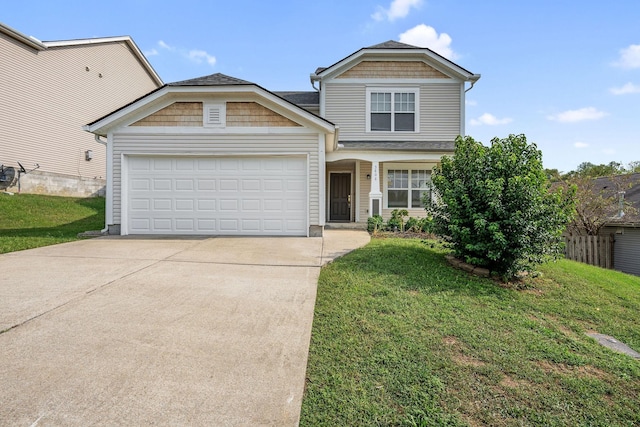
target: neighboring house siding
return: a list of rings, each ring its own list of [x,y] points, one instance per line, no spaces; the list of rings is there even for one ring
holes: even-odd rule
[[[461,126],[461,83],[450,83],[394,84],[391,80],[387,85],[375,84],[380,87],[407,88],[420,88],[420,132],[366,132],[366,84],[362,83],[345,84],[328,82],[324,84],[326,112],[325,117],[340,127],[340,139],[346,141],[357,141],[361,140],[378,141],[400,140],[405,141],[452,141],[460,134]]]
[[[226,153],[230,156],[242,154],[254,155],[258,156],[262,154],[302,154],[309,154],[309,209],[310,225],[319,225],[319,182],[318,133],[304,134],[273,134],[261,135],[225,134],[134,134],[118,133],[113,136],[113,216],[114,224],[121,224],[121,193],[122,189],[121,154],[138,154],[151,155],[155,154],[182,155],[186,153],[190,155],[213,155],[222,156]]]
[[[18,160],[29,170],[36,162],[41,166],[40,171],[84,178],[104,178],[106,173],[105,162],[105,147],[95,141],[93,135],[82,130],[82,126],[155,89],[157,85],[130,50],[125,42],[117,42],[67,47],[53,47],[43,51],[34,50],[0,33],[0,52],[2,59],[0,70],[0,163],[15,167]],[[85,150],[93,150],[93,160],[85,161]]]
[[[614,246],[614,269],[623,272],[640,276],[640,228],[623,227],[625,228],[606,228],[604,232],[616,233],[617,230],[621,230],[622,234],[614,234],[615,241]]]

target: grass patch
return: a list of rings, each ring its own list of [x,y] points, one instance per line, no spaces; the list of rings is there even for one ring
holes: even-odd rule
[[[445,250],[415,239],[375,239],[368,245],[323,268],[320,276],[307,373],[307,380],[300,424],[306,426],[362,425],[425,426],[625,426],[640,425],[640,361],[612,352],[584,334],[591,330],[614,336],[640,351],[640,329],[636,326],[640,309],[640,278],[564,260],[544,266],[542,277],[528,279],[520,289],[505,288],[490,280],[474,277],[449,266],[444,259]]]
[[[0,192],[0,253],[4,253],[77,240],[78,233],[90,230],[99,230],[104,228],[105,208],[105,198],[74,198],[25,194],[8,195]]]

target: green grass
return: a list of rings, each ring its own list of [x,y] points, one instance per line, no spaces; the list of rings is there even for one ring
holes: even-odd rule
[[[75,198],[22,194],[11,195],[0,193],[0,253],[4,253],[77,240],[78,233],[90,230],[99,230],[104,228],[105,198]]]
[[[300,426],[640,426],[640,361],[604,348],[584,334],[589,330],[611,335],[640,351],[640,278],[564,260],[543,266],[543,277],[529,278],[520,289],[505,287],[451,268],[444,259],[444,250],[415,239],[375,239],[368,245],[323,268],[320,276]]]

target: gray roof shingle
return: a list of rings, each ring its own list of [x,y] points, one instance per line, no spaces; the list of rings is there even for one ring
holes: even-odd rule
[[[254,83],[219,73],[209,75],[200,77],[176,82],[168,83],[167,86],[216,86],[239,85],[254,85]]]
[[[341,150],[368,151],[416,151],[433,152],[454,151],[455,145],[455,141],[340,141],[339,143],[343,146]]]
[[[422,49],[419,47],[399,42],[392,40],[388,40],[388,41],[371,46],[367,47],[367,49]]]
[[[313,91],[276,91],[275,94],[288,101],[299,106],[319,106],[319,92]]]

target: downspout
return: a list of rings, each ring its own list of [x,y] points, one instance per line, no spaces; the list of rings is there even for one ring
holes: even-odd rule
[[[100,144],[105,146],[105,150],[108,156],[107,143],[107,142],[101,140],[99,135],[98,134],[94,134],[94,140]],[[105,208],[105,228],[103,228],[100,232],[101,234],[106,233],[108,234],[108,230],[109,228],[107,222],[107,211]],[[109,174],[108,167],[106,171],[107,173],[107,184],[105,185],[108,185],[108,178],[109,180],[108,172]],[[106,199],[107,193],[106,186],[105,187],[105,201]]]
[[[481,75],[479,74],[474,74],[469,80],[471,84],[471,86],[463,92],[465,92],[465,93],[471,90],[474,86],[476,82],[480,79]]]

